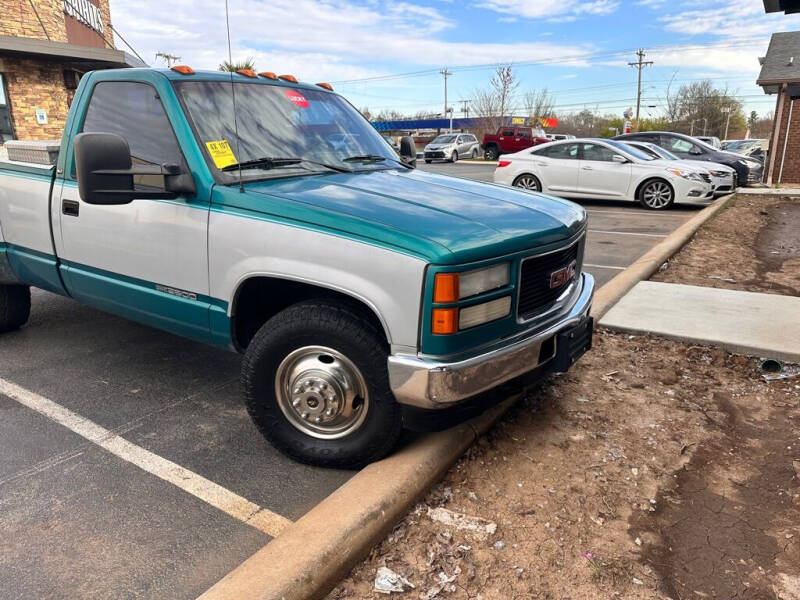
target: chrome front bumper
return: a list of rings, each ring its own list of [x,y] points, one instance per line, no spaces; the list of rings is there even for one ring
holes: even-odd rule
[[[594,289],[594,279],[589,273],[582,273],[582,288],[576,300],[569,310],[544,330],[508,345],[474,357],[455,362],[444,362],[412,355],[393,355],[388,358],[388,369],[391,388],[399,404],[431,409],[447,408],[463,400],[490,389],[545,364],[550,357],[540,362],[540,355],[543,343],[556,335],[561,331],[577,324],[587,316],[590,310]]]

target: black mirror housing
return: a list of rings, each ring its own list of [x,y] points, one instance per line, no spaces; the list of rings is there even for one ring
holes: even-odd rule
[[[400,155],[404,162],[412,167],[416,167],[416,157],[417,153],[414,140],[412,136],[403,136],[400,140]]]
[[[118,135],[109,133],[81,133],[75,137],[74,146],[76,169],[81,199],[88,204],[109,205],[119,205],[129,203],[135,199],[156,199],[161,198],[172,199],[181,194],[192,195],[197,191],[191,174],[182,172],[180,165],[174,164],[152,165],[133,165],[129,147],[125,139]],[[164,177],[164,191],[156,190],[135,190],[133,175],[155,175]]]

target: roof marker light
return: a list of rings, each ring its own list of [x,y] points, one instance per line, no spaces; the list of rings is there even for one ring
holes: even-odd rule
[[[176,65],[171,67],[171,70],[184,75],[192,75],[196,72],[192,68],[186,65]]]
[[[240,69],[236,71],[237,73],[247,77],[253,78],[257,78],[257,75],[255,71],[251,69]]]
[[[292,75],[280,75],[279,77],[280,79],[294,83],[297,83],[298,81],[296,77]]]
[[[329,83],[323,82],[322,82],[315,84],[320,87],[321,87],[330,91],[334,91],[332,85]]]
[[[261,72],[258,74],[262,77],[273,80],[277,80],[278,76],[273,72]]]

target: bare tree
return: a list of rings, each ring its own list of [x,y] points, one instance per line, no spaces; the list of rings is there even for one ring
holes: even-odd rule
[[[509,116],[513,97],[518,89],[519,84],[512,69],[512,65],[498,65],[486,88],[476,90],[471,101],[473,111],[480,124],[476,129],[476,134],[482,134],[495,131],[504,123],[505,117]]]
[[[555,104],[555,100],[549,93],[546,87],[537,91],[528,91],[523,97],[523,101],[527,116],[530,118],[547,118],[555,116],[554,108]]]

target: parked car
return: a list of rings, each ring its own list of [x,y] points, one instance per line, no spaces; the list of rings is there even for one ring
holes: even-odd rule
[[[451,133],[440,135],[424,147],[424,158],[426,163],[430,163],[434,160],[446,160],[453,163],[461,158],[476,158],[479,156],[480,146],[477,139],[473,134],[465,133]]]
[[[753,139],[735,140],[729,140],[723,143],[724,149],[731,152],[739,153],[764,163],[766,162],[768,147],[768,140],[764,139],[752,138]]]
[[[715,163],[682,159],[674,154],[652,143],[645,142],[627,141],[626,144],[630,145],[650,154],[655,158],[667,160],[680,161],[681,163],[691,165],[708,174],[710,181],[714,187],[714,195],[718,196],[730,193],[734,190],[735,170],[724,165]]]
[[[552,143],[504,157],[500,160],[494,174],[494,182],[570,198],[638,201],[648,209],[666,209],[674,203],[707,204],[713,200],[712,184],[703,178],[696,168],[686,165],[675,165],[670,161],[660,160],[620,141],[586,138]]]
[[[681,158],[686,159],[712,162],[722,164],[732,168],[737,172],[736,185],[744,185],[761,181],[763,166],[761,162],[740,154],[719,150],[697,139],[680,133],[652,131],[619,135],[612,139],[623,141],[640,141],[653,143],[671,152]]]
[[[550,133],[544,135],[550,140],[553,141],[558,141],[572,139],[576,139],[576,136],[568,134],[548,134]]]
[[[584,210],[573,203],[474,181],[418,171],[401,161],[365,118],[326,84],[313,85],[286,78],[201,71],[178,65],[172,69],[95,70],[82,76],[68,115],[56,166],[0,162],[0,333],[24,326],[31,310],[31,285],[196,341],[243,354],[241,378],[247,409],[263,436],[294,459],[325,466],[353,468],[387,455],[398,441],[404,426],[431,430],[475,414],[509,392],[489,393],[501,383],[520,390],[551,372],[564,372],[591,346],[593,278],[581,270],[588,221]],[[403,158],[416,157],[412,138],[399,140]],[[239,113],[238,134],[231,117],[233,88]],[[46,333],[34,327],[19,342]],[[67,357],[79,368],[80,356]]]
[[[550,142],[545,133],[542,129],[538,128],[515,126],[500,127],[495,134],[486,134],[483,139],[484,156],[486,160],[495,160],[502,154],[519,152],[519,151],[533,146]]]
[[[693,136],[698,140],[702,141],[716,149],[721,149],[721,143],[718,137],[714,136]]]

